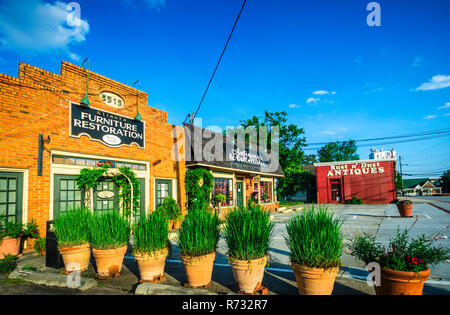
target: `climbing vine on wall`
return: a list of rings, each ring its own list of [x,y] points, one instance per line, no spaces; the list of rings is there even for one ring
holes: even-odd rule
[[[207,207],[209,205],[211,196],[211,192],[213,185],[213,177],[209,170],[202,168],[197,168],[193,169],[187,169],[185,177],[185,184],[186,192],[188,200],[188,209],[190,210],[198,207],[203,208]]]

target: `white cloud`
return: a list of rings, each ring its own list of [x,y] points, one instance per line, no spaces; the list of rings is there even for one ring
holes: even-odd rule
[[[334,91],[332,91],[331,94],[334,95],[337,93]]]
[[[429,115],[427,116],[426,116],[422,119],[432,119],[436,118],[436,115]]]
[[[320,99],[321,98],[317,98],[311,97],[307,99],[306,102],[307,104],[312,105],[316,105]]]
[[[166,2],[166,0],[121,0],[122,2],[123,3],[129,7],[137,8],[142,6],[139,5],[143,4],[149,8],[158,10],[159,12],[160,7],[164,6]]]
[[[368,94],[369,94],[381,92],[385,89],[381,87],[377,88],[375,88],[370,90],[365,93]]]
[[[319,90],[315,91],[311,94],[316,95],[325,95],[329,94],[329,92],[325,90]]]
[[[450,113],[445,113],[444,116],[450,116]]]
[[[336,132],[328,130],[326,131],[322,131],[321,134],[326,135],[335,135],[336,133]]]
[[[441,106],[438,107],[438,111],[439,110],[447,108],[450,108],[450,102],[446,102],[448,103],[445,103],[445,105]]]
[[[68,25],[68,17],[73,16],[73,8],[67,8],[67,4],[59,1],[53,3],[47,3],[42,0],[5,0],[0,5],[0,49],[5,49],[27,54],[47,54],[51,53],[64,54],[75,60],[79,60],[79,56],[71,51],[71,46],[83,43],[86,39],[86,35],[89,31],[89,25],[87,21],[82,19],[83,9],[81,6],[80,19],[76,19],[78,26],[72,26]]]
[[[291,104],[290,103],[289,108],[299,108],[302,106],[295,104]]]
[[[160,6],[165,5],[165,0],[145,0],[145,3],[146,1],[149,5],[154,6]]]
[[[443,88],[450,87],[450,75],[436,75],[432,77],[432,79],[428,82],[424,83],[416,89],[416,91],[423,90],[423,91],[430,90],[442,89]]]
[[[412,65],[413,66],[417,67],[417,66],[421,65],[421,64],[423,60],[424,59],[419,56],[418,56],[414,58]]]

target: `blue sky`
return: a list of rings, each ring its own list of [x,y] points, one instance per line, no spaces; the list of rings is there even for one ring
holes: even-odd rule
[[[304,128],[308,143],[391,136],[450,128],[450,0],[400,0],[378,1],[381,8],[381,27],[369,27],[366,22],[368,0],[327,1],[323,0],[248,0],[242,16],[199,114],[205,127],[213,125],[223,127],[237,125],[241,119],[263,114],[264,110],[288,112],[290,121]],[[22,61],[59,74],[62,59],[79,65],[85,57],[91,58],[91,70],[129,85],[139,79],[143,90],[149,93],[149,105],[167,111],[170,123],[181,125],[187,113],[195,110],[241,6],[242,0],[99,0],[79,1],[81,24],[75,28],[67,25],[66,2],[39,0],[0,0],[0,73],[17,76],[18,62]],[[450,168],[450,136],[421,141],[377,146],[378,149],[395,147],[405,163],[404,173],[428,173]],[[370,147],[359,147],[360,158],[368,158]]]

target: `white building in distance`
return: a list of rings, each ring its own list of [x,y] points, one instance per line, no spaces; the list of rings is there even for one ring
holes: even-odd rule
[[[376,149],[371,149],[371,152],[369,156],[369,159],[383,160],[384,159],[397,159],[397,154],[395,149],[389,150],[383,150],[383,149],[379,151]]]

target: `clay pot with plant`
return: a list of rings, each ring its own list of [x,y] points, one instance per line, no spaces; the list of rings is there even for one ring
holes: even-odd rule
[[[231,266],[234,278],[241,293],[252,294],[263,288],[262,283],[264,274],[264,270],[268,259],[269,248],[274,227],[274,223],[270,219],[270,214],[266,211],[262,210],[258,204],[254,206],[241,207],[229,211],[225,217],[225,226],[223,231],[228,249],[228,259]]]
[[[409,200],[400,200],[402,201],[397,201],[396,205],[401,216],[402,217],[412,217],[412,215],[413,203]]]
[[[158,207],[156,211],[158,212],[167,219],[168,223],[168,230],[170,231],[175,227],[173,226],[178,226],[179,223],[175,221],[177,221],[181,215],[181,210],[175,199],[172,199],[174,198],[168,196],[164,198],[163,203]]]
[[[219,226],[220,221],[216,215],[200,209],[191,209],[185,217],[185,219],[181,226],[178,239],[178,244],[182,261],[184,265],[186,274],[187,281],[186,286],[197,288],[200,287],[208,287],[211,281],[214,261],[216,254],[216,250],[220,235]]]
[[[90,241],[89,222],[92,216],[89,210],[85,208],[80,208],[68,211],[67,211],[59,215],[53,224],[53,228],[58,244],[58,248],[64,262],[66,274],[75,271],[82,272],[87,270],[89,266],[91,250]]]
[[[0,259],[2,259],[8,255],[19,256],[22,242],[30,238],[39,238],[39,231],[37,227],[36,223],[33,219],[25,225],[21,223],[17,223],[10,221],[4,216],[0,216]]]
[[[380,276],[377,281],[377,276],[373,278],[377,295],[422,295],[424,283],[427,281],[430,274],[429,266],[434,265],[449,259],[449,250],[441,246],[434,246],[433,242],[438,239],[438,234],[432,237],[427,237],[423,235],[413,238],[410,237],[406,229],[402,231],[398,229],[393,237],[390,238],[389,245],[386,249],[382,244],[375,241],[375,236],[364,234],[353,237],[349,246],[349,253],[364,262],[367,268],[370,263],[375,263],[381,268],[379,271]]]
[[[93,255],[95,259],[97,271],[96,277],[99,279],[107,279],[119,276],[121,271],[125,254],[127,250],[127,246],[129,241],[131,228],[128,219],[117,211],[113,211],[102,214],[94,214],[89,222],[90,239],[91,241]]]
[[[40,237],[34,241],[33,247],[38,254],[44,256],[46,255],[46,237]]]
[[[166,218],[157,212],[153,212],[146,217],[140,219],[138,223],[133,225],[132,232],[133,230],[134,244],[133,251],[135,259],[138,264],[140,274],[141,282],[154,282],[164,280],[164,270],[166,258],[168,254],[168,228]]]
[[[217,194],[214,196],[214,200],[217,206],[217,215],[220,219],[221,217],[221,208],[222,204],[226,202],[226,196],[222,194]]]
[[[334,218],[332,213],[328,211],[326,207],[321,206],[317,209],[313,208],[302,212],[302,214],[291,218],[286,227],[288,233],[286,237],[286,242],[290,250],[290,257],[291,265],[297,281],[298,291],[299,295],[330,295],[333,291],[335,280],[340,266],[343,247],[343,238],[339,218]]]

